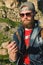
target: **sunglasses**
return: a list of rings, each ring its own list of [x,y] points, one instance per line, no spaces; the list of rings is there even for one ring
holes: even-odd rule
[[[28,17],[30,17],[34,14],[32,13],[27,13],[23,14],[25,13],[20,13],[20,17],[24,17],[26,15]]]

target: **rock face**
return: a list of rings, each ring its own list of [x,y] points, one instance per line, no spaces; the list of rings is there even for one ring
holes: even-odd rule
[[[1,31],[7,26],[9,25],[6,23],[0,23],[0,31]]]
[[[18,4],[17,0],[0,0],[0,18],[6,18],[5,14],[6,15],[8,16],[6,17],[14,21],[20,21],[19,12],[19,10],[17,6]],[[13,28],[11,29],[7,32],[3,30],[6,28],[7,25],[10,29],[10,26],[8,24],[4,23],[0,23],[0,32],[4,32],[3,35],[5,35],[5,38],[2,38],[5,39],[7,34],[8,38],[11,38],[12,38],[13,34],[17,29],[16,27],[15,29]],[[40,20],[40,24],[42,25],[40,25],[43,29],[43,16],[41,12],[41,11],[38,10],[38,6],[37,1],[39,0],[28,0],[26,1],[30,1],[34,3],[35,7],[35,8],[38,13],[37,13],[35,18],[39,20]],[[0,46],[0,55],[7,55],[6,46],[7,46],[6,39],[5,42],[2,43],[1,41],[2,44]],[[6,65],[12,65],[10,64],[3,64]],[[0,65],[2,65],[1,63]],[[2,8],[1,9],[1,7],[2,7]],[[2,40],[3,39],[1,39],[1,40]],[[8,39],[8,40],[9,40],[10,39]]]
[[[10,25],[8,25],[8,23],[4,22],[3,23],[0,22],[0,32],[1,34],[0,34],[0,63],[3,63],[3,64],[0,64],[0,65],[11,65],[11,63],[10,62],[8,63],[9,60],[8,59],[9,59],[9,56],[8,56],[7,45],[8,44],[7,41],[11,41],[12,40],[12,37],[17,28],[10,28]],[[9,27],[9,31],[5,31],[6,26]],[[7,60],[6,62],[5,60]],[[3,35],[3,36],[2,36]],[[8,39],[8,40],[7,39]],[[7,57],[6,57],[7,56]],[[5,64],[4,64],[5,63]]]
[[[17,1],[15,0],[2,0],[4,1],[6,6],[9,8],[14,8],[16,5]]]
[[[7,46],[8,42],[3,42],[1,46],[0,47],[0,55],[7,55],[8,54],[7,51]]]
[[[0,17],[3,17],[6,18],[6,17],[14,21],[20,21],[19,10],[17,6],[18,6],[19,0],[17,1],[17,0],[2,0],[2,1],[0,1],[0,8],[1,6],[4,6],[4,8],[2,8],[0,9],[0,13],[1,14]],[[41,15],[42,13],[40,13],[41,11],[38,9],[38,0],[27,0],[27,1],[30,1],[34,3],[35,6],[35,8],[37,12],[37,16],[36,19],[38,19],[39,21],[42,15]],[[21,1],[23,1],[21,0]],[[2,1],[4,1],[2,2]],[[7,7],[5,8],[5,7]],[[3,4],[4,3],[4,4]],[[3,13],[4,12],[4,13]]]
[[[43,17],[41,18],[40,19],[40,27],[43,28]]]
[[[17,6],[18,2],[15,0],[4,0],[0,1],[0,15],[1,19],[2,17],[6,18],[6,17],[14,21],[18,21],[20,19],[19,16],[18,11],[19,13]],[[4,5],[3,3],[4,1]]]
[[[0,55],[7,55],[7,53],[6,49],[0,49]]]

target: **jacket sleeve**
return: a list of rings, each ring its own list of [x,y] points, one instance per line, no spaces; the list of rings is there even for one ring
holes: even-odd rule
[[[19,41],[17,36],[16,33],[16,31],[13,36],[13,42],[14,40],[17,44],[17,47],[19,45]]]
[[[13,36],[13,39],[16,43],[19,49],[18,53],[17,54],[17,58],[16,62],[18,63],[20,56],[21,58],[21,53],[19,52],[21,48],[21,41],[16,34],[16,31]]]

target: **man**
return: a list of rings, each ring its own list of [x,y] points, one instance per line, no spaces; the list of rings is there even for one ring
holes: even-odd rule
[[[42,50],[43,49],[42,45],[43,45],[43,41],[41,36],[41,34],[40,34],[41,28],[39,27],[39,22],[37,20],[34,20],[34,17],[36,13],[35,9],[34,4],[30,2],[25,2],[21,4],[20,8],[19,9],[20,9],[20,13],[19,14],[20,14],[20,18],[21,18],[22,25],[19,26],[17,32],[14,33],[13,39],[15,41],[9,42],[10,44],[7,45],[8,53],[9,54],[9,58],[11,62],[17,62],[18,65],[43,65],[43,50]],[[8,43],[8,42],[7,43]]]

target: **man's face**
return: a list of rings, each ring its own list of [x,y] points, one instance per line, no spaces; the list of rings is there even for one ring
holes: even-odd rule
[[[30,10],[24,10],[20,12],[20,16],[22,21],[22,23],[24,26],[31,25],[33,21],[33,12]]]

